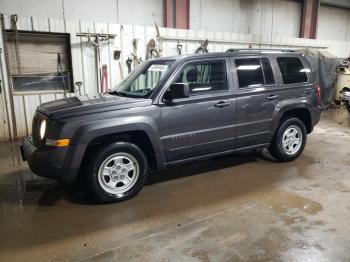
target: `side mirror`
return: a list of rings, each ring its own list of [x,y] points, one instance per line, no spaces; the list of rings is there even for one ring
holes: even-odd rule
[[[185,98],[189,97],[189,84],[187,83],[173,83],[165,93],[164,95],[164,99],[171,101],[172,99]]]

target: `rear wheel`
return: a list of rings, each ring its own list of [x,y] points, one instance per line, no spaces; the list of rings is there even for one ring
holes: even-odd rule
[[[148,173],[148,163],[145,155],[140,148],[133,144],[125,142],[117,142],[103,148],[94,155],[90,161],[88,169],[88,187],[97,200],[103,202],[117,202],[129,199],[136,195],[142,188],[146,180]]]
[[[284,162],[295,160],[302,152],[305,146],[307,135],[306,129],[304,123],[300,119],[296,118],[288,118],[281,124],[276,133],[269,149],[270,154],[279,161]]]

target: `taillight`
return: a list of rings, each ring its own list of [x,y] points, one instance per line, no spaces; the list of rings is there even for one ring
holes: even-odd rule
[[[320,106],[321,104],[321,89],[319,84],[316,84],[316,92],[317,102],[317,106]]]

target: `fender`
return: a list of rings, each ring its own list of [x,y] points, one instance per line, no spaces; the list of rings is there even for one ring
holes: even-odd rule
[[[65,161],[64,166],[72,170],[77,170],[80,168],[81,162],[88,146],[92,139],[102,136],[112,134],[130,131],[144,131],[150,139],[155,155],[157,162],[157,166],[160,167],[164,166],[164,160],[159,156],[162,156],[163,148],[159,138],[159,131],[154,119],[146,116],[129,116],[127,117],[121,117],[109,119],[104,119],[92,121],[88,121],[86,124],[80,125],[78,129],[76,129],[72,138],[71,151],[70,149]],[[69,181],[65,181],[67,185],[76,179],[77,172],[74,173],[70,172],[69,176],[64,176],[65,178],[71,180]]]
[[[275,108],[272,119],[271,124],[271,132],[274,133],[277,129],[279,125],[281,119],[284,113],[291,110],[300,109],[305,109],[309,111],[310,114],[310,109],[311,105],[305,96],[300,98],[296,98],[285,100],[278,102]]]
[[[124,132],[131,131],[144,131],[149,137],[153,147],[155,153],[159,153],[161,150],[161,146],[159,138],[159,133],[158,128],[155,122],[152,118],[145,116],[129,116],[127,117],[120,117],[113,119],[106,119],[90,122],[86,124],[82,125],[76,130],[75,134],[72,139],[74,144],[89,144],[91,140],[97,137],[106,135],[111,134]]]

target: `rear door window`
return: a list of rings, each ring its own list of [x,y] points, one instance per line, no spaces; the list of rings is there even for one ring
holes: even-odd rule
[[[261,66],[260,59],[258,58],[246,58],[242,59],[236,59],[235,61],[238,78],[240,88],[255,86],[263,85],[264,83],[263,71]]]
[[[303,83],[308,81],[308,78],[306,73],[310,70],[305,68],[304,67],[299,57],[279,57],[278,56],[277,61],[282,77],[284,85],[285,84]]]
[[[240,88],[251,87],[263,85],[270,85],[275,83],[274,77],[270,62],[268,58],[240,58],[235,60],[237,74]]]

